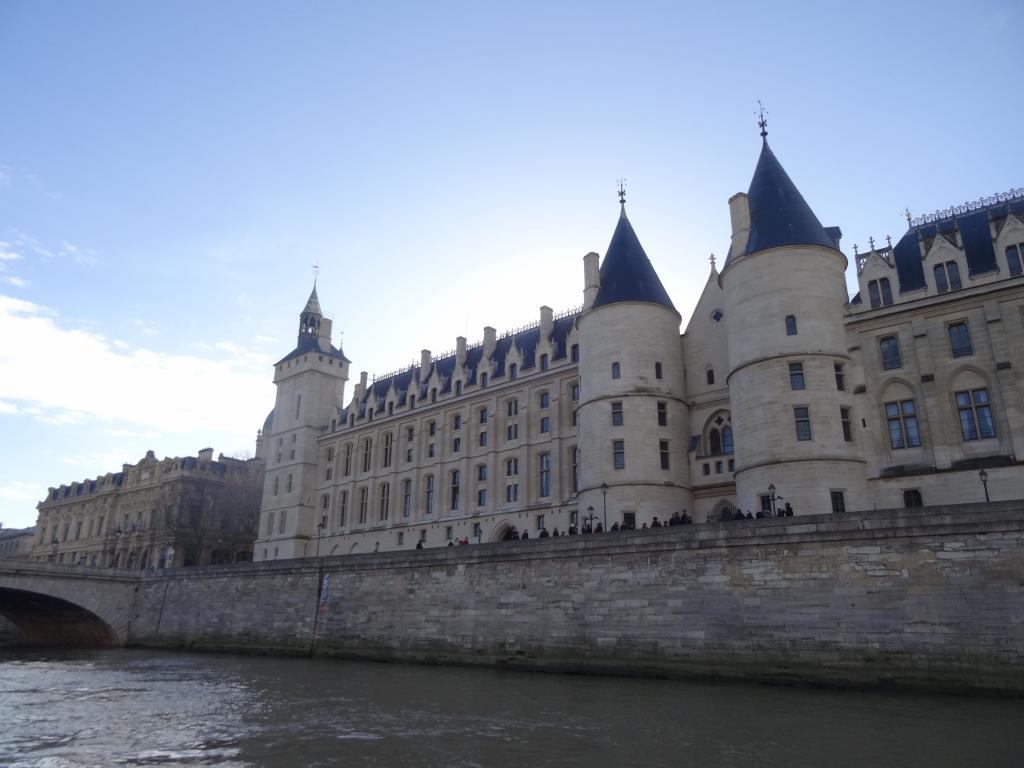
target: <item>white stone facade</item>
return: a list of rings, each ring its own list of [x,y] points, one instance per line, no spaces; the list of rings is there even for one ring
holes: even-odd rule
[[[851,300],[845,289],[846,256],[834,244],[785,244],[748,252],[751,215],[746,194],[730,200],[733,225],[732,251],[720,274],[713,263],[707,283],[684,331],[671,304],[623,299],[594,305],[601,282],[595,253],[583,258],[583,308],[557,316],[542,306],[539,323],[499,338],[489,327],[478,345],[459,337],[455,353],[437,358],[424,349],[421,364],[368,383],[365,372],[346,402],[348,362],[319,325],[316,346],[302,345],[276,366],[277,402],[260,440],[267,471],[255,560],[430,547],[501,540],[512,526],[533,536],[592,521],[642,526],[684,510],[697,522],[773,507],[790,503],[796,514],[980,501],[1024,498],[1024,347],[1024,279],[1009,250],[1018,245],[1024,259],[1024,194],[985,207],[996,263],[980,273],[962,239],[978,236],[953,214],[945,222],[912,225],[897,248],[917,246],[926,284],[902,289],[893,246],[856,255],[861,292]],[[959,263],[960,286],[952,287],[950,262]]]

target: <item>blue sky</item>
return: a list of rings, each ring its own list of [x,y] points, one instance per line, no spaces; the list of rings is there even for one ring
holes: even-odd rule
[[[384,373],[418,359],[420,349],[450,350],[460,334],[477,341],[485,324],[502,330],[535,321],[542,303],[561,311],[581,303],[583,254],[607,247],[617,214],[615,179],[626,177],[630,218],[685,322],[707,277],[709,252],[723,257],[729,241],[728,196],[747,188],[760,146],[755,119],[758,98],[767,103],[771,146],[824,224],[842,226],[845,248],[904,232],[903,207],[919,214],[1023,184],[1024,168],[1018,137],[1024,114],[1019,88],[1024,6],[1019,0],[912,3],[563,3],[59,2],[0,0],[0,520],[8,527],[32,524],[46,488],[116,470],[152,449],[160,456],[193,454],[207,444],[232,456],[252,452],[256,430],[273,404],[272,363],[290,351],[317,261],[321,302],[340,332],[354,372]]]

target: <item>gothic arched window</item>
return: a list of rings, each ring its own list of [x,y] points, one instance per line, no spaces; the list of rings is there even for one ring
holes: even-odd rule
[[[709,434],[709,451],[710,455],[720,455],[722,452],[722,447],[721,434],[717,428],[712,428]]]

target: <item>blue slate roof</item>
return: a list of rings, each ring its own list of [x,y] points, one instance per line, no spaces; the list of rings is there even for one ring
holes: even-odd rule
[[[618,222],[600,269],[600,286],[592,307],[596,308],[608,304],[631,301],[661,304],[675,310],[674,306],[656,273],[626,215],[623,204]]]
[[[365,418],[370,392],[374,393],[377,414],[384,412],[387,394],[394,386],[398,406],[405,406],[410,390],[421,403],[427,397],[430,377],[436,371],[440,380],[439,395],[452,392],[457,360],[455,353],[433,360],[429,369],[423,371],[421,366],[412,366],[392,375],[375,380],[368,388],[354,408],[357,419]],[[484,358],[484,346],[480,344],[467,348],[464,366],[465,385],[477,384],[480,373],[488,372],[493,381],[506,377],[506,360],[513,348],[518,349],[521,359],[521,371],[532,370],[537,364],[536,349],[542,338],[539,325],[498,338],[489,360]],[[549,340],[553,350],[552,360],[565,359],[568,355],[568,338],[579,314],[569,314],[554,321]],[[350,405],[338,410],[339,421],[346,424],[349,416],[353,411]]]
[[[910,228],[894,247],[894,256],[901,293],[924,289],[926,285],[922,253],[919,242],[924,241],[926,251],[935,237],[959,231],[959,240],[964,252],[969,275],[975,275],[993,271],[998,267],[989,222],[1004,218],[1010,213],[1024,217],[1024,197],[1014,200],[959,214],[953,214],[944,219]]]
[[[791,245],[818,245],[837,250],[837,245],[823,227],[764,139],[761,152],[748,192],[751,225],[745,253],[749,254],[775,247]]]
[[[312,336],[301,339],[297,347],[290,353],[278,361],[275,365],[282,363],[301,356],[307,353],[313,352],[346,362],[350,362],[345,356],[341,349],[330,345],[327,351],[322,350],[319,346],[317,338]]]

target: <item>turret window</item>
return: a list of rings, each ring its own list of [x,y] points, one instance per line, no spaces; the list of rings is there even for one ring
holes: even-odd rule
[[[625,459],[624,440],[612,440],[613,466],[615,470],[620,470],[625,468]]]
[[[851,420],[849,407],[840,407],[841,424],[844,441],[849,442],[853,441]]]
[[[812,438],[811,427],[808,407],[804,406],[794,408],[795,425],[797,441],[810,441]]]
[[[837,363],[834,364],[834,369],[837,391],[846,391],[845,380],[845,374],[844,365]]]
[[[666,470],[670,470],[670,465],[669,440],[659,440],[659,450],[661,466],[661,469]]]
[[[805,390],[805,381],[802,363],[790,363],[788,367],[789,371],[790,384],[792,390]]]
[[[785,319],[785,327],[787,336],[793,336],[797,335],[797,322],[795,316],[791,315],[787,315]]]
[[[612,426],[622,426],[624,421],[623,414],[623,405],[621,401],[613,401],[611,404],[611,422]]]
[[[655,362],[655,378],[659,380],[663,378],[663,371],[661,362]]]
[[[621,375],[621,370],[619,362],[613,362],[611,367],[612,379],[619,379]]]
[[[658,426],[667,426],[667,402],[657,402],[657,420]]]
[[[706,371],[706,381],[708,385],[713,385],[715,382],[715,374],[713,368],[708,368]]]

